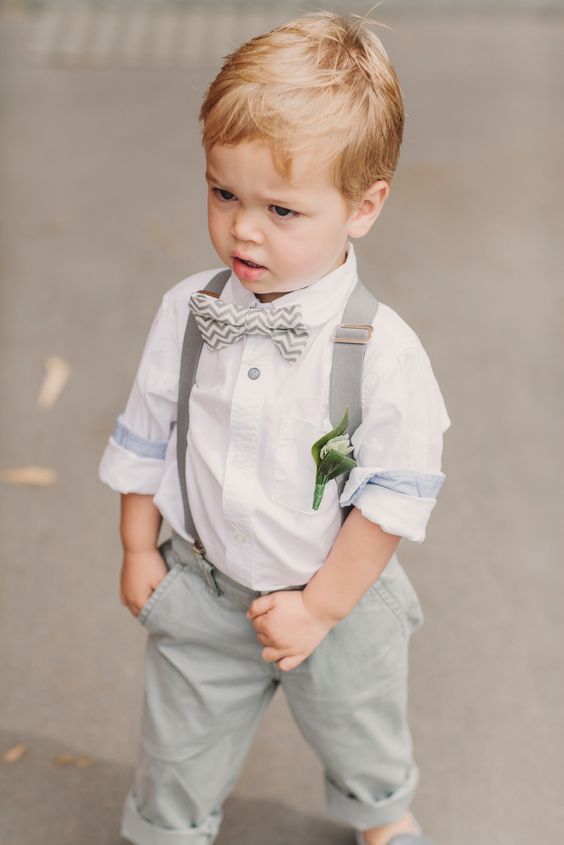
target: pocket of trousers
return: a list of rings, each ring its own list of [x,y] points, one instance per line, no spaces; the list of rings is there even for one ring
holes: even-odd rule
[[[411,633],[419,628],[423,624],[424,614],[418,596],[405,571],[394,555],[377,581],[369,588],[369,592],[376,594],[384,605],[396,618],[405,634]]]
[[[137,616],[138,621],[144,625],[147,618],[154,610],[161,599],[170,586],[183,569],[183,565],[177,561],[175,556],[171,548],[171,540],[169,539],[161,544],[158,549],[168,569],[168,571],[144,604]]]

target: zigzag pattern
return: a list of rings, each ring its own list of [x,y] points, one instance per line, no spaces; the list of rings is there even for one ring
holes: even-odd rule
[[[210,348],[218,349],[241,340],[246,334],[263,334],[271,337],[283,358],[291,363],[298,359],[306,346],[309,329],[302,321],[302,310],[299,304],[268,310],[251,309],[225,302],[220,299],[201,292],[196,292],[190,296],[190,307],[204,341]]]

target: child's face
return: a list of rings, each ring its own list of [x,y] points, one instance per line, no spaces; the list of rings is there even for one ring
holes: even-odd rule
[[[345,262],[347,240],[355,212],[350,210],[340,192],[328,181],[328,165],[320,168],[311,156],[300,154],[293,159],[292,183],[286,182],[275,170],[269,147],[258,141],[246,141],[233,146],[214,145],[206,156],[206,179],[208,183],[208,224],[211,241],[222,261],[231,268],[242,284],[262,301],[270,301],[291,291],[308,286]],[[252,269],[234,257],[235,252],[263,266],[258,270]]]

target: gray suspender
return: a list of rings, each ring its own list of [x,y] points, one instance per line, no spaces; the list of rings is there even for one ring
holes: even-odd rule
[[[377,311],[379,303],[363,284],[358,280],[349,298],[343,316],[343,322],[336,327],[334,339],[333,358],[330,385],[330,420],[335,427],[343,415],[345,407],[349,408],[349,431],[351,436],[362,420],[361,387],[365,347],[372,335],[372,321]],[[195,550],[202,554],[206,553],[194,526],[188,499],[186,480],[186,456],[189,419],[189,398],[194,382],[203,341],[192,312],[189,311],[181,355],[177,416],[177,461],[184,511],[186,532],[195,538]],[[214,276],[203,290],[219,296],[231,274],[230,268],[226,268]],[[343,474],[336,479],[339,497],[349,474]],[[346,518],[351,506],[342,509]]]
[[[188,317],[182,348],[180,370],[177,415],[177,461],[184,511],[186,532],[195,538],[194,546],[203,554],[205,552],[194,525],[188,499],[186,480],[186,460],[187,438],[189,419],[189,399],[192,387],[194,383],[203,340],[191,310]],[[214,276],[203,290],[219,294],[222,290],[232,272],[227,268]]]
[[[330,384],[330,420],[335,427],[342,417],[345,407],[349,406],[349,421],[348,430],[351,435],[362,422],[361,387],[365,348],[372,335],[372,321],[380,304],[359,279],[349,298],[343,316],[343,323],[337,326],[334,338],[333,357]],[[340,497],[348,476],[348,472],[337,477],[336,481],[338,492]],[[343,508],[345,519],[351,509]]]

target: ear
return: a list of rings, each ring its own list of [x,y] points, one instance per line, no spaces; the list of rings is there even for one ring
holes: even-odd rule
[[[349,223],[349,237],[356,238],[366,235],[379,215],[390,192],[390,188],[389,183],[384,180],[379,180],[369,187],[365,193],[358,209],[353,210]]]

